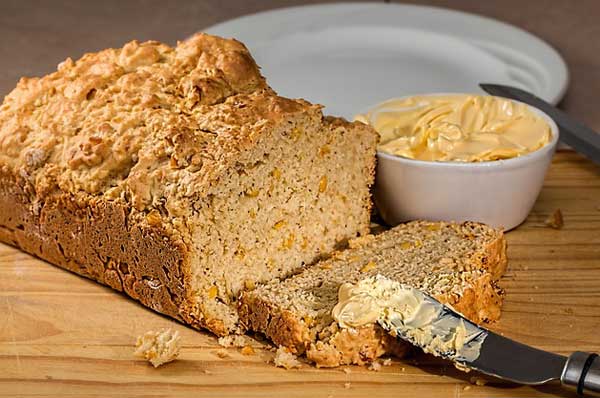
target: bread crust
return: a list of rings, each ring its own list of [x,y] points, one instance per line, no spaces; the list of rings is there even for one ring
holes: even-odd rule
[[[356,329],[341,329],[336,332],[328,342],[318,341],[309,345],[306,354],[307,358],[314,363],[318,367],[333,367],[352,364],[361,365],[369,364],[379,357],[387,354],[402,358],[408,355],[413,349],[411,345],[396,339],[387,333],[377,325],[369,325]]]
[[[276,306],[255,296],[247,296],[247,299],[241,300],[239,308],[240,319],[242,326],[247,330],[257,330],[261,331],[273,341],[277,346],[285,346],[294,354],[302,354],[307,347],[307,342],[311,340],[309,329],[304,321],[300,319],[292,312],[288,310],[282,310]]]
[[[181,320],[180,308],[186,297],[186,249],[184,244],[159,226],[150,226],[142,215],[118,203],[106,201],[83,194],[76,195],[54,191],[42,197],[35,196],[33,187],[4,168],[0,172],[0,240],[63,268],[99,282],[124,293],[156,311]]]
[[[484,250],[487,256],[486,260],[482,259],[480,260],[485,269],[491,274],[491,278],[493,281],[497,281],[505,274],[508,265],[507,250],[507,243],[504,234],[500,234],[497,238],[491,241]]]

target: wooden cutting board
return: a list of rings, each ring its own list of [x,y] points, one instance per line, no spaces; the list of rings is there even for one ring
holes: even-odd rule
[[[463,373],[444,362],[422,354],[408,360],[395,360],[377,372],[360,367],[320,369],[305,365],[300,369],[285,371],[267,363],[274,355],[257,341],[254,355],[243,356],[236,348],[228,349],[228,357],[221,359],[217,353],[220,347],[211,335],[193,330],[143,307],[112,290],[34,258],[11,247],[0,245],[0,396],[59,396],[98,397],[184,396],[261,397],[354,397],[370,395],[378,397],[521,397],[565,395],[558,386],[524,387],[489,379],[484,387],[469,382],[476,375]],[[502,319],[491,328],[517,340],[564,355],[576,350],[600,352],[600,168],[573,152],[557,153],[539,199],[525,224],[507,234],[509,245],[509,270],[500,283],[507,291]],[[136,335],[163,327],[170,327],[181,331],[183,347],[179,360],[158,369],[132,357]],[[564,229],[557,230],[544,226],[544,220],[556,209],[561,209],[565,220]]]

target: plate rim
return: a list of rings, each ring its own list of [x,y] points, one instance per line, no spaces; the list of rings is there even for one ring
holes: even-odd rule
[[[331,3],[299,5],[284,7],[279,7],[247,14],[217,23],[204,28],[203,32],[224,36],[235,36],[225,32],[240,24],[247,24],[256,19],[289,16],[299,12],[307,13],[327,10],[328,12],[340,10],[346,12],[368,9],[395,9],[394,13],[409,10],[413,12],[426,12],[435,17],[443,17],[448,14],[453,18],[459,18],[471,25],[482,23],[489,25],[483,38],[492,41],[537,61],[551,74],[552,80],[548,88],[548,92],[541,95],[545,99],[555,105],[559,103],[566,94],[570,81],[570,72],[567,64],[559,51],[548,42],[524,29],[498,19],[465,11],[443,7],[413,4],[357,1],[359,2],[337,2]],[[478,47],[477,42],[481,41],[481,36],[470,36],[461,35],[446,25],[435,29],[422,29],[430,32],[447,34],[457,39]],[[517,43],[509,43],[497,29],[521,36],[524,40]],[[528,44],[545,53],[546,58],[541,59],[523,50]],[[253,40],[238,36],[239,40],[246,42]],[[484,47],[479,49],[488,52]]]

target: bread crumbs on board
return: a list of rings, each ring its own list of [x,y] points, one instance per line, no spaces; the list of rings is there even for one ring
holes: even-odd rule
[[[248,345],[244,346],[240,351],[242,355],[254,355],[255,353],[255,351],[252,346]]]
[[[298,361],[296,356],[288,351],[288,349],[283,346],[281,346],[277,349],[274,361],[275,366],[284,368],[288,370],[294,368],[300,368],[302,364]]]
[[[173,331],[170,329],[164,329],[158,332],[150,331],[138,337],[136,344],[135,356],[148,360],[154,367],[158,367],[164,364],[175,360],[179,354],[181,347],[180,342],[181,338],[178,331]]]
[[[368,370],[374,371],[377,372],[381,370],[382,366],[382,364],[378,361],[374,361],[369,365]]]

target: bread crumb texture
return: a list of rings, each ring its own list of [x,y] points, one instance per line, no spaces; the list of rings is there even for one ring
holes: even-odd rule
[[[165,329],[157,332],[150,331],[142,335],[137,338],[136,347],[134,354],[137,357],[145,359],[151,363],[154,367],[158,367],[164,364],[175,360],[178,356],[180,352],[181,346],[180,342],[181,338],[178,331],[173,331],[170,329]]]
[[[277,350],[274,358],[274,362],[275,366],[280,367],[287,369],[300,368],[301,364],[297,359],[296,355],[292,354],[286,347],[280,346]]]

